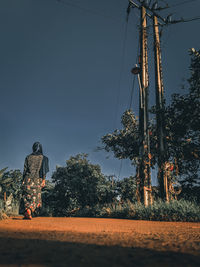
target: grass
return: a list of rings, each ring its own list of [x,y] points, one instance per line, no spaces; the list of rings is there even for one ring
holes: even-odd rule
[[[119,218],[140,220],[163,221],[171,221],[194,222],[200,222],[200,207],[194,202],[183,200],[174,200],[168,203],[160,201],[153,202],[153,205],[146,207],[140,203],[133,203],[129,202],[121,203],[115,203],[109,204],[102,206],[98,205],[94,207],[86,207],[83,209],[77,211],[73,216],[90,217],[96,217]]]

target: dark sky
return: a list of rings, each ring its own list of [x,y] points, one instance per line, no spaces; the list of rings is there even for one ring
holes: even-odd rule
[[[7,166],[11,169],[23,169],[25,155],[31,153],[32,142],[39,141],[43,144],[44,153],[49,157],[51,171],[48,176],[49,179],[56,165],[65,165],[65,161],[72,155],[83,152],[88,153],[91,162],[101,164],[103,173],[119,175],[120,161],[113,158],[111,153],[109,159],[106,159],[107,153],[93,151],[100,144],[100,137],[120,127],[120,117],[129,105],[132,82],[133,77],[130,71],[135,63],[138,41],[139,10],[131,10],[124,53],[123,48],[128,0],[64,0],[60,1],[52,0],[0,0],[0,87],[1,93],[0,116],[0,146],[1,150],[0,161],[0,168]],[[167,102],[173,92],[180,93],[183,80],[188,78],[190,58],[187,50],[192,47],[199,49],[200,39],[200,20],[192,22],[174,25],[164,28],[162,37],[164,82]],[[183,17],[188,18],[200,15],[200,1],[190,1],[190,3],[173,7],[162,13],[163,15],[173,13],[173,19]],[[149,28],[149,52],[150,86],[151,104],[154,104],[153,47],[152,32]],[[129,161],[123,161],[120,177],[128,176],[135,172]],[[132,105],[134,112],[138,114],[138,87],[136,83]],[[168,0],[169,5],[175,5],[186,1],[182,0]]]

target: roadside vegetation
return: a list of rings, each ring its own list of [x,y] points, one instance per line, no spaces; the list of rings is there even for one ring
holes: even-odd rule
[[[157,187],[153,187],[154,195],[154,200],[152,205],[145,207],[142,203],[138,203],[136,197],[136,181],[135,177],[125,178],[119,181],[112,177],[104,176],[101,172],[100,166],[91,164],[88,160],[86,154],[80,155],[70,158],[67,162],[66,166],[57,168],[52,177],[53,182],[47,181],[46,185],[42,193],[43,205],[41,216],[69,217],[83,217],[116,218],[142,220],[169,221],[200,222],[200,206],[197,198],[192,199],[191,195],[187,196],[187,192],[181,196],[179,195],[177,200],[172,200],[168,203],[160,200],[157,191]],[[1,193],[1,202],[5,205],[0,212],[0,219],[6,219],[7,215],[12,214],[12,208],[15,209],[17,201],[11,202],[7,208],[2,198]],[[197,187],[198,193],[200,193],[199,187]],[[18,204],[20,204],[20,198],[18,198]]]
[[[174,200],[168,203],[161,201],[156,201],[150,206],[146,207],[142,204],[137,202],[133,203],[129,201],[122,203],[112,203],[105,205],[100,205],[93,207],[85,207],[84,209],[76,211],[72,216],[85,217],[94,217],[111,218],[130,219],[139,220],[162,221],[171,221],[194,222],[200,222],[200,207],[194,202],[187,201],[182,199],[183,200]]]

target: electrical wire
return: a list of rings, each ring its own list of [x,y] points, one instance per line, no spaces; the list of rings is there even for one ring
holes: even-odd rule
[[[130,98],[130,102],[128,108],[130,111],[132,104],[134,92],[135,84],[136,75],[134,75],[132,85]]]
[[[128,107],[130,110],[132,105],[134,92],[135,84],[136,75],[134,75],[132,85],[131,91],[130,102]],[[127,27],[125,31],[125,35],[123,49],[123,61],[124,61],[124,57],[126,45],[127,34],[128,22],[128,20],[126,25]],[[121,159],[119,170],[118,179],[120,179],[120,177],[123,165],[123,159]],[[139,39],[138,42],[136,56],[135,61],[137,64],[139,53]],[[123,62],[120,74],[120,76],[122,76],[123,68],[124,63],[125,62]],[[120,89],[121,85],[121,79],[122,77],[120,77],[119,88]],[[119,94],[118,95],[118,103],[117,107],[119,104]],[[118,111],[116,114],[116,118],[117,116]],[[120,90],[119,91],[120,94]],[[139,17],[138,18],[139,20]]]
[[[100,16],[105,18],[108,19],[114,20],[116,22],[120,22],[122,21],[118,19],[110,16],[107,16],[103,14],[102,13],[95,10],[86,8],[75,4],[67,0],[54,0],[58,3],[62,4],[64,6],[70,6],[74,8],[77,8],[83,11],[91,14]]]
[[[134,75],[132,85],[130,97],[130,101],[128,109],[131,109],[132,104],[133,100],[134,91],[135,85],[136,75]],[[138,39],[138,43],[136,57],[135,61],[137,64],[139,53],[139,41]]]
[[[122,78],[123,71],[124,65],[125,56],[126,46],[127,39],[128,25],[128,21],[126,21],[125,28],[124,36],[123,41],[122,50],[121,65],[119,77],[118,84],[117,97],[117,101],[115,114],[114,123],[114,128],[116,127],[116,123],[118,115],[119,103],[120,93]]]
[[[165,33],[166,38],[165,36],[163,39],[163,36],[162,38],[163,34],[162,35],[161,37],[160,35],[160,41],[162,44],[162,48],[165,49],[167,48],[168,42],[171,38],[172,34],[172,32],[171,27],[166,27],[168,28],[164,27],[166,28],[163,27],[163,30],[164,28],[166,32]]]
[[[124,65],[125,51],[127,38],[128,24],[128,20],[126,21],[124,37],[123,42],[122,53],[121,66],[119,79],[118,86],[117,102],[116,109],[114,123],[114,128],[116,128],[117,116],[118,118],[119,105],[120,93],[122,77]],[[121,158],[119,170],[118,179],[120,179],[121,172],[123,164],[123,160]]]
[[[171,8],[179,6],[193,2],[200,1],[198,0],[188,0],[183,2],[182,2],[169,6],[169,8]]]
[[[127,19],[125,27],[124,40],[123,38],[122,53],[121,66],[119,78],[118,89],[117,104],[115,118],[115,122],[114,122],[116,125],[117,114],[118,116],[119,101],[120,93],[121,83],[123,71],[124,66],[124,62],[126,47],[127,36],[128,28],[128,21]],[[108,19],[117,20],[113,18],[112,17],[103,15],[100,13],[93,10],[81,7],[77,5],[66,0],[55,0],[59,3],[76,8],[78,8],[83,11],[86,12],[101,16],[105,18],[110,18]],[[120,163],[119,173],[118,177],[120,178],[122,168],[123,164],[123,163],[122,159]]]
[[[189,22],[193,21],[198,20],[200,19],[200,16],[198,16],[193,18],[183,19],[182,23],[183,22]]]
[[[123,160],[121,158],[120,166],[119,170],[118,179],[120,179],[122,168],[123,164]]]
[[[114,124],[114,128],[115,128],[118,115],[119,103],[120,93],[122,77],[124,65],[124,61],[126,48],[127,36],[128,28],[129,14],[128,14],[125,27],[125,30],[123,42],[122,53],[121,66],[119,80],[118,87],[118,91],[117,102],[115,115]],[[118,179],[120,179],[122,169],[123,165],[123,159],[121,159],[120,164],[118,176]]]

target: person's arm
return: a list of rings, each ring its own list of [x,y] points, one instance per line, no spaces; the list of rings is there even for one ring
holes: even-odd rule
[[[45,185],[45,174],[42,179],[42,184],[41,182],[42,189]]]
[[[45,181],[46,175],[49,170],[49,165],[48,158],[45,156],[43,156],[42,167],[41,165],[40,174],[41,179],[42,177],[42,184],[41,182],[42,189],[45,185]]]

